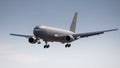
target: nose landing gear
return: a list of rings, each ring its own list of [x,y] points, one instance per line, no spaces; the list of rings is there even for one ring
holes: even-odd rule
[[[39,42],[38,40],[38,44],[41,44],[40,40]]]

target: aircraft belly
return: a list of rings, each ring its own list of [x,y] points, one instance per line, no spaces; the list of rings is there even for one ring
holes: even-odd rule
[[[63,38],[50,37],[46,37],[48,38],[43,38],[44,41],[57,42],[65,43],[63,42],[65,42]]]

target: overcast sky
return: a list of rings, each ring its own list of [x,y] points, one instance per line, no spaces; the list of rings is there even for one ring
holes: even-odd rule
[[[42,44],[30,44],[26,38],[16,37],[8,35],[11,33],[14,33],[32,35],[34,27],[38,25],[45,25],[60,28],[69,30],[70,25],[75,12],[78,12],[78,18],[76,30],[76,33],[81,33],[95,31],[117,28],[119,28],[120,29],[120,0],[0,0],[0,68],[120,68],[120,30],[117,31],[105,33],[101,35],[80,39],[76,41],[71,43],[73,45],[69,48],[65,48],[65,44],[57,43],[53,43],[49,42],[50,46],[50,48],[48,49],[44,49],[43,47],[45,43],[41,40]]]

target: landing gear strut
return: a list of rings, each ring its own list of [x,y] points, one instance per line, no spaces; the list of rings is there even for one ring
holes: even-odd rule
[[[66,44],[65,46],[66,48],[71,46],[71,44]]]
[[[45,41],[44,49],[45,48],[49,48],[51,46],[47,44],[47,41]]]

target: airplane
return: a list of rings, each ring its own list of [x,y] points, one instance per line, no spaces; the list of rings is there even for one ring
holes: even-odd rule
[[[78,14],[77,11],[74,15],[71,25],[69,30],[66,30],[52,27],[40,25],[36,26],[33,31],[33,35],[29,35],[17,34],[10,33],[10,35],[23,37],[27,38],[29,43],[33,44],[37,43],[40,44],[41,43],[40,40],[42,39],[45,43],[44,48],[48,48],[51,46],[47,43],[50,42],[58,42],[65,43],[65,48],[68,48],[72,45],[70,43],[81,38],[83,38],[96,35],[103,34],[105,32],[115,31],[119,29],[113,29],[98,31],[93,32],[81,33],[75,33],[77,18]]]

